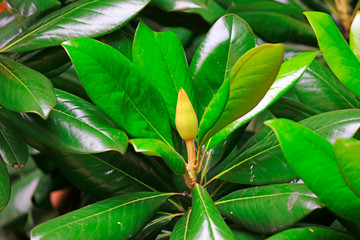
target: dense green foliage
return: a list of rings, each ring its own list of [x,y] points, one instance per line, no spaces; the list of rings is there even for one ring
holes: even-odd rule
[[[300,0],[75,0],[1,0],[0,6],[0,239],[131,239],[212,240],[360,239],[360,138],[357,132],[360,126],[360,15],[358,2],[346,0],[332,1]],[[192,136],[184,140],[180,136]]]

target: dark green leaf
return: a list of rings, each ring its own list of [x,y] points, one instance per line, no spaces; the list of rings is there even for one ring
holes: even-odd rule
[[[114,152],[110,152],[94,155],[77,155],[56,151],[49,149],[49,151],[57,165],[68,180],[84,192],[99,200],[126,193],[141,191],[168,191],[170,187],[164,183],[169,177],[160,175],[157,171],[156,167],[150,160],[136,154],[131,149],[124,155]]]
[[[170,122],[164,101],[158,92],[149,85],[149,83],[142,80],[138,72],[130,61],[120,53],[114,49],[106,45],[91,39],[77,39],[64,43],[63,45],[69,54],[81,81],[90,98],[116,123],[132,137],[141,138],[154,138],[162,140],[169,146],[173,146]],[[138,87],[141,82],[141,88]]]
[[[294,85],[314,59],[318,52],[307,52],[299,55],[287,61],[282,64],[278,74],[274,82],[268,91],[258,105],[249,112],[240,118],[230,124],[221,130],[212,137],[211,142],[209,148],[213,148],[211,147],[214,146],[225,137],[256,116],[263,111],[273,103],[279,99],[284,93]]]
[[[180,218],[180,219],[175,226],[171,235],[170,240],[186,240],[189,227],[189,223],[190,217],[192,210],[190,209],[191,210],[187,211],[185,215]]]
[[[48,15],[37,22],[10,42],[7,46],[0,50],[0,52],[8,52],[27,51],[52,46],[60,45],[63,41],[75,38],[84,37],[96,37],[119,28],[125,24],[139,12],[148,2],[148,0],[135,0],[131,1],[123,0],[82,0],[75,2]]]
[[[221,239],[228,240],[235,239],[230,229],[226,224],[214,204],[210,196],[204,188],[198,184],[195,184],[192,193],[192,210],[190,214],[187,231],[185,233],[184,239],[194,240],[203,239],[215,240]]]
[[[15,17],[10,13],[1,13],[0,20],[0,48],[2,48],[9,42],[19,34],[26,29],[22,24],[29,26],[35,21],[50,12],[60,7],[59,1],[55,0],[33,0],[29,1],[17,0],[8,0],[8,5],[13,13],[17,16]]]
[[[276,135],[286,158],[289,164],[299,176],[329,209],[341,217],[354,222],[360,223],[360,199],[346,184],[340,173],[336,163],[333,147],[326,139],[299,124],[286,119],[278,119],[274,120],[270,120],[266,123],[272,128]]]
[[[297,82],[293,88],[292,88],[295,94],[298,101],[315,109],[324,112],[337,110],[351,108],[360,108],[360,103],[352,93],[334,76],[328,68],[322,65],[319,61],[315,60],[305,72],[301,79]]]
[[[118,129],[116,125],[103,114],[98,108],[84,100],[68,93],[56,89],[58,103],[50,114],[47,120],[43,120],[36,116],[29,114],[17,113],[6,111],[6,115],[12,120],[14,124],[26,134],[47,145],[60,150],[78,153],[93,153],[114,150],[123,153],[126,151],[128,138],[122,130]]]
[[[227,11],[238,15],[244,19],[253,29],[256,35],[269,42],[298,42],[308,44],[316,44],[316,39],[310,26],[306,23],[305,18],[301,15],[304,10],[296,7],[283,4],[277,1],[262,1],[246,0],[244,1],[234,1],[234,2]]]
[[[152,0],[150,6],[152,6],[157,7],[165,11],[181,11],[190,9],[205,8],[206,8],[206,4],[207,0]]]
[[[280,147],[273,133],[269,132],[268,128],[264,128],[251,139],[249,141],[247,149],[241,150],[236,156],[231,163],[226,166],[220,165],[209,175],[219,174],[215,178],[241,183],[250,184],[262,184],[289,181],[297,176],[291,169],[283,155]],[[360,110],[340,110],[314,116],[299,122],[303,125],[313,130],[324,137],[333,144],[337,138],[350,138],[357,131],[360,126]]]
[[[19,132],[13,124],[4,116],[0,115],[0,155],[3,161],[10,166],[17,168],[23,168],[26,163],[29,157],[29,152],[27,146]]]
[[[10,178],[5,165],[1,160],[0,162],[0,212],[4,209],[8,202],[10,197]]]
[[[182,214],[183,213],[177,214],[173,214],[160,212],[158,213],[157,213],[155,218],[148,223],[141,232],[138,233],[135,237],[130,240],[134,240],[155,239],[159,234],[170,222],[174,217],[181,216]]]
[[[251,232],[245,230],[238,227],[234,227],[234,228],[230,226],[231,229],[234,235],[235,240],[263,240],[265,239],[264,235]]]
[[[299,221],[314,210],[322,207],[322,205],[313,193],[303,184],[281,184],[279,185],[273,185],[250,188],[234,192],[222,198],[216,202],[216,205],[223,216],[244,228],[255,232],[264,233],[273,233],[291,226]]]
[[[277,118],[286,118],[290,119],[294,121],[300,121],[310,117],[322,113],[314,108],[287,97],[282,97],[276,102],[268,108],[273,115]]]
[[[176,152],[174,148],[170,147],[163,142],[157,139],[131,139],[128,143],[132,144],[136,152],[140,152],[146,155],[153,156],[161,157],[174,173],[181,175],[186,172],[185,160],[183,158],[180,154]]]
[[[317,37],[321,52],[322,52],[325,59],[331,69],[334,73],[344,85],[348,88],[358,97],[360,97],[360,89],[359,85],[360,79],[360,62],[356,57],[339,31],[331,16],[325,13],[317,12],[306,12],[305,14],[313,28]]]
[[[360,12],[357,12],[357,13],[352,23],[350,31],[349,44],[351,49],[359,61],[360,61]]]
[[[191,98],[192,95],[190,81],[188,81],[189,75],[188,65],[183,47],[178,37],[172,32],[153,32],[145,23],[141,22],[139,25],[134,38],[133,49],[133,64],[138,66],[144,77],[143,81],[147,81],[152,86],[159,91],[165,102],[173,127],[175,127],[175,113],[178,93],[181,87],[183,88]]]
[[[252,49],[242,56],[236,63],[231,71],[227,81],[230,81],[229,92],[229,96],[223,109],[213,108],[212,105],[216,106],[218,96],[215,95],[213,99],[209,104],[208,108],[205,112],[199,126],[199,137],[200,145],[202,145],[221,129],[230,123],[247,113],[257,105],[264,96],[274,81],[281,65],[284,51],[284,47],[282,44],[278,45],[265,44]],[[226,80],[225,82],[219,90],[217,94],[223,92],[222,87],[227,88]],[[216,120],[215,123],[212,119]]]
[[[31,238],[37,240],[48,239],[90,239],[128,239],[135,235],[151,218],[155,214],[159,208],[172,194],[168,193],[153,193],[139,192],[115,197],[102,201],[72,212],[42,224],[34,228],[31,233]]]
[[[35,170],[28,173],[23,177],[12,183],[11,190],[11,194],[10,199],[6,208],[1,212],[0,217],[0,226],[3,226],[25,215],[29,212],[32,207],[32,197],[35,190],[37,186],[41,176],[43,175],[40,170]]]
[[[47,118],[51,110],[56,103],[56,100],[52,84],[45,76],[19,63],[10,60],[0,59],[0,86],[1,90],[0,101],[1,105],[11,110],[21,112],[35,112],[43,118]]]
[[[279,233],[267,238],[267,240],[289,240],[296,239],[317,240],[330,240],[328,239],[335,240],[355,240],[355,239],[347,234],[334,230],[322,227],[312,226],[310,227],[306,227],[290,229]]]
[[[343,139],[336,140],[335,149],[336,160],[339,170],[346,183],[353,191],[360,198],[360,163],[359,159],[360,153],[360,141],[347,141]]]
[[[247,23],[237,16],[231,14],[223,17],[218,20],[209,31],[205,39],[200,45],[193,58],[190,68],[191,76],[194,87],[195,96],[198,101],[198,116],[201,116],[205,110],[213,96],[224,81],[228,76],[236,61],[246,52],[255,46],[255,41],[253,33]]]

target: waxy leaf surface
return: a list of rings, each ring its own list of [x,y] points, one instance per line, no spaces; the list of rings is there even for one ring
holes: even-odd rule
[[[192,100],[192,89],[188,80],[189,76],[188,66],[184,50],[181,42],[174,32],[153,32],[143,21],[139,25],[134,38],[133,49],[133,62],[139,69],[144,77],[142,81],[146,81],[159,91],[165,102],[173,127],[175,127],[175,114],[178,92],[183,87]]]
[[[285,94],[287,90],[291,88],[299,79],[317,55],[317,52],[307,52],[299,55],[283,63],[275,80],[268,91],[258,105],[249,112],[222,129],[212,137],[211,142],[209,148],[211,148],[217,144],[222,140],[228,135],[249,121],[263,111],[272,104],[278,100],[281,96]]]
[[[348,141],[343,139],[339,139],[336,143],[334,148],[336,157],[336,161],[340,172],[344,179],[346,183],[353,191],[359,198],[360,196],[360,156],[360,141]]]
[[[5,165],[4,162],[0,161],[0,212],[4,209],[8,202],[10,197],[10,178]]]
[[[140,152],[146,155],[153,156],[161,157],[174,173],[181,175],[185,173],[186,171],[185,161],[179,153],[178,154],[174,148],[170,147],[163,142],[157,139],[131,139],[128,143],[132,144],[136,152]]]
[[[269,240],[289,240],[296,239],[317,240],[355,240],[354,238],[347,234],[335,230],[322,227],[314,226],[310,226],[312,227],[305,227],[289,229],[282,232],[276,234],[266,239]]]
[[[248,24],[236,15],[230,14],[222,17],[214,24],[197,50],[192,60],[190,67],[190,72],[196,98],[198,101],[198,116],[200,118],[214,95],[222,84],[227,78],[236,61],[246,52],[255,46],[255,42],[254,35]]]
[[[99,239],[103,238],[110,239],[129,239],[142,229],[160,207],[172,194],[166,193],[155,193],[140,192],[119,196],[104,200],[91,205],[69,213],[44,223],[34,228],[31,233],[31,239],[41,240],[42,239],[72,239],[76,238],[87,239]]]
[[[58,102],[50,114],[47,120],[43,120],[34,115],[22,113],[17,113],[6,111],[5,113],[13,122],[18,128],[28,135],[49,146],[65,151],[77,153],[94,153],[112,150],[118,151],[122,153],[126,152],[128,139],[125,133],[121,130],[110,120],[104,114],[99,108],[80,98],[60,90],[56,90],[56,94]]]
[[[352,23],[350,31],[349,44],[351,49],[359,61],[360,61],[360,12],[357,12],[357,13]]]
[[[330,15],[325,13],[317,12],[306,12],[305,14],[313,28],[317,37],[321,52],[322,52],[325,59],[330,68],[343,84],[348,88],[359,98],[360,96],[360,62],[352,51],[335,24]]]
[[[215,171],[209,174],[212,176],[219,174],[215,178],[221,179],[238,183],[253,184],[264,184],[288,181],[296,177],[296,174],[293,172],[285,159],[279,144],[273,133],[265,127],[246,143],[246,148],[240,150],[234,159],[227,165],[220,165],[213,170]],[[336,139],[341,138],[351,138],[360,126],[360,109],[352,110],[341,110],[317,115],[301,121],[300,124],[304,125],[327,139],[330,143],[335,143]]]
[[[291,226],[299,221],[314,210],[322,207],[322,205],[315,195],[303,184],[282,184],[278,185],[272,185],[250,188],[234,192],[222,198],[215,203],[221,213],[228,219],[238,224],[244,228],[255,232],[266,233],[276,232]]]
[[[25,31],[10,42],[7,46],[0,50],[0,52],[6,51],[7,52],[27,51],[46,47],[60,45],[63,41],[75,38],[86,37],[96,37],[104,34],[119,28],[135,16],[149,2],[146,0],[135,0],[131,1],[123,0],[81,0],[68,5],[50,14],[38,21]]]
[[[19,63],[5,59],[0,59],[0,87],[1,91],[0,98],[0,104],[9,110],[20,112],[33,112],[45,119],[49,114],[56,103],[56,99],[52,83],[43,75]]]
[[[168,145],[173,146],[170,122],[164,101],[160,94],[148,82],[143,81],[137,69],[134,67],[132,62],[115,49],[109,46],[91,39],[83,39],[70,40],[62,44],[66,49],[74,65],[80,79],[85,89],[92,101],[104,111],[110,118],[133,138],[154,138],[162,140]]]
[[[19,132],[16,128],[7,118],[0,114],[0,155],[2,159],[6,164],[15,168],[23,168],[26,163],[29,157],[29,152],[26,144]]]
[[[219,212],[210,196],[204,188],[198,184],[195,184],[192,193],[192,208],[188,222],[188,227],[184,239],[190,240],[205,239],[217,240],[220,239],[228,240],[235,239],[230,229],[226,224]]]
[[[283,57],[284,47],[282,44],[279,45],[265,44],[252,49],[242,56],[236,63],[231,71],[227,80],[230,86],[225,82],[211,101],[201,120],[199,128],[199,137],[200,145],[202,145],[221,129],[240,117],[247,113],[256,106],[265,95],[268,90],[273,83],[279,71]],[[219,94],[224,91],[221,88],[229,88],[229,96],[223,109],[212,108],[213,104],[217,105]],[[216,123],[212,120],[208,121],[208,119],[212,119],[216,119]]]
[[[326,139],[303,126],[299,124],[286,119],[267,120],[266,124],[272,128],[276,135],[286,158],[289,164],[298,175],[329,209],[341,217],[360,224],[360,199],[347,185],[341,175],[336,162],[334,150],[332,145]],[[295,142],[298,144],[293,144]]]
[[[333,74],[329,69],[316,60],[315,59],[310,66],[305,72],[299,81],[295,85],[292,90],[295,94],[296,100],[304,104],[322,112],[326,112],[343,109],[356,108],[360,108],[360,102],[356,98],[353,93],[342,84]]]

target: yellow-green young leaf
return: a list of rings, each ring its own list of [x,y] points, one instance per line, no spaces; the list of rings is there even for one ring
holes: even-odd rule
[[[330,15],[320,12],[306,12],[305,14],[313,28],[317,37],[320,49],[326,61],[330,68],[343,84],[348,88],[359,98],[360,96],[360,62],[352,51],[335,24]]]
[[[199,130],[199,140],[202,145],[215,134],[230,123],[247,113],[257,105],[265,95],[276,78],[282,62],[284,50],[283,44],[265,44],[252,49],[242,56],[236,63],[230,73],[229,77],[220,88],[211,101],[201,120]],[[217,107],[219,98],[226,102],[224,107]],[[226,100],[227,95],[222,93],[228,91],[222,88],[229,88],[228,98]]]
[[[355,140],[348,140],[340,139],[336,141],[334,149],[339,170],[344,179],[346,183],[360,199],[360,142]]]
[[[130,238],[143,228],[160,207],[172,194],[170,193],[155,193],[139,192],[119,196],[104,200],[78,210],[69,213],[42,224],[34,228],[31,233],[31,239],[36,240],[63,239],[61,240],[85,239],[89,240],[110,239],[120,239],[125,240]]]
[[[345,219],[358,223],[360,223],[360,198],[348,187],[340,173],[336,161],[333,146],[326,139],[303,126],[299,124],[286,119],[274,119],[266,122],[266,125],[270,126],[275,133],[285,156],[289,164],[297,174],[328,208],[336,214]]]
[[[357,58],[360,62],[360,10],[356,15],[353,21],[351,26],[350,33],[349,41],[350,47]]]

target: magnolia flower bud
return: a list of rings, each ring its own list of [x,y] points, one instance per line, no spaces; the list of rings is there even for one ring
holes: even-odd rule
[[[183,88],[181,88],[178,94],[178,98],[177,102],[176,111],[175,121],[176,127],[182,139],[186,140],[184,141],[195,139],[198,133],[198,120],[196,114],[187,94]]]

